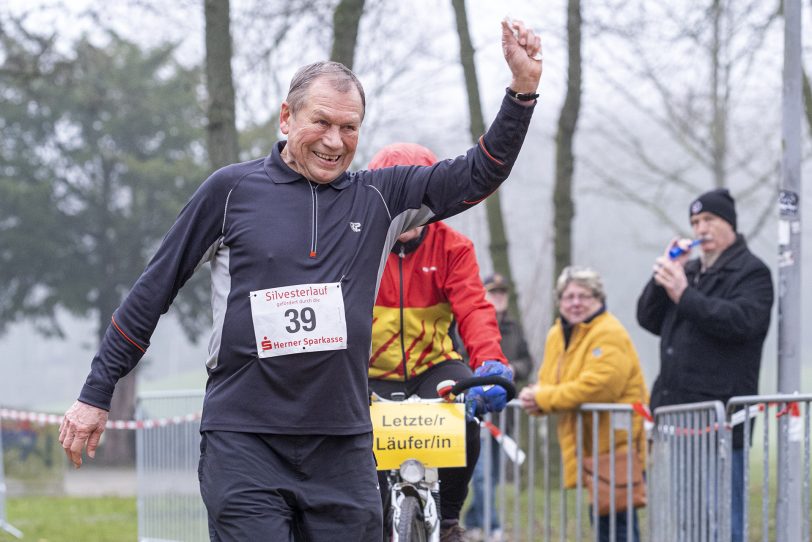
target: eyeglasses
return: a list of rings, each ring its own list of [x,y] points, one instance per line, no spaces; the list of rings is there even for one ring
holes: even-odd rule
[[[582,303],[591,300],[595,298],[594,294],[588,293],[590,294],[569,294],[560,298],[561,303],[572,303],[577,300],[577,301]]]

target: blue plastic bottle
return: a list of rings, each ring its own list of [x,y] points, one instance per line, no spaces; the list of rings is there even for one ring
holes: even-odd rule
[[[670,249],[668,254],[670,259],[675,259],[681,255],[702,243],[704,239],[696,239],[692,240],[687,250],[678,245],[676,245]]]

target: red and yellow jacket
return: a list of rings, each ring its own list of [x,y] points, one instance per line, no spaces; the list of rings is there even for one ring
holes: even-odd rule
[[[470,357],[470,366],[475,369],[485,360],[499,360],[506,364],[506,359],[500,347],[501,338],[493,306],[486,301],[472,242],[449,226],[440,222],[427,225],[421,242],[414,252],[388,255],[373,313],[371,358],[369,364],[369,378],[385,380],[406,380],[420,374],[432,366],[444,361],[463,358],[454,350],[449,332],[452,319],[456,319],[460,335]]]

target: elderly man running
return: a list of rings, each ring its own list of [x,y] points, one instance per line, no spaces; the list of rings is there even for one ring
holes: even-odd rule
[[[399,234],[414,227],[455,214],[494,191],[509,175],[529,125],[542,69],[539,38],[519,21],[502,24],[502,47],[513,78],[493,125],[465,155],[427,167],[400,167],[349,173],[365,111],[364,90],[355,75],[341,64],[321,61],[298,70],[280,112],[280,129],[288,138],[275,144],[269,156],[219,169],[204,182],[183,209],[148,266],[114,314],[77,402],[68,410],[60,430],[60,442],[73,464],[80,467],[84,448],[92,458],[104,428],[116,382],[133,369],[146,350],[158,320],[200,263],[211,263],[213,325],[207,363],[208,379],[201,423],[200,485],[208,512],[211,540],[381,540],[382,517],[371,440],[367,379],[373,305],[383,261]]]

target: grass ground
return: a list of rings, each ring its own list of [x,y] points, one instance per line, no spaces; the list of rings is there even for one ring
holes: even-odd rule
[[[7,521],[24,533],[24,541],[49,542],[128,542],[137,540],[137,515],[135,498],[104,497],[98,498],[53,497],[24,497],[8,499],[6,503]],[[0,530],[0,542],[18,541],[14,537]]]
[[[594,533],[591,528],[586,506],[583,511],[579,538],[577,532],[575,517],[575,498],[574,491],[567,492],[567,527],[563,534],[561,527],[561,491],[551,490],[548,501],[542,490],[538,488],[534,494],[534,508],[532,533],[528,537],[529,529],[528,507],[529,493],[524,490],[520,497],[520,526],[518,538],[512,538],[514,519],[511,515],[505,518],[504,529],[511,536],[510,540],[517,542],[524,541],[565,541],[593,540]],[[776,536],[775,513],[776,490],[774,479],[770,485],[769,500],[765,515],[763,508],[762,485],[756,480],[751,482],[749,491],[748,514],[749,525],[747,538],[749,542],[760,542],[765,541],[778,542]],[[649,534],[648,508],[638,509],[641,540],[651,542],[658,542],[658,538]],[[507,510],[513,510],[513,496],[510,489],[506,498]],[[812,505],[807,513],[812,517]],[[769,535],[764,537],[765,527]],[[755,472],[756,478],[761,473]]]
[[[137,515],[135,499],[110,497],[92,498],[62,497],[20,497],[7,500],[7,519],[25,534],[25,541],[48,542],[128,542],[137,540]],[[577,540],[574,513],[574,495],[568,495],[567,527],[561,532],[561,493],[556,489],[551,490],[548,502],[542,490],[538,488],[533,495],[533,526],[529,527],[528,507],[529,495],[525,489],[520,496],[519,536],[513,541]],[[760,489],[765,483],[762,455],[754,446],[750,464],[749,517],[749,541],[762,541],[765,526],[769,534],[766,540],[775,541],[775,475],[777,471],[774,460],[769,466],[768,486],[770,490],[766,513],[762,513],[762,497]],[[656,536],[648,536],[647,510],[641,510],[640,517],[642,540],[656,542]],[[587,540],[593,535],[584,509],[580,531],[582,540]],[[511,513],[505,520],[505,531],[512,534],[513,517]],[[507,494],[507,510],[513,510],[513,488]],[[0,542],[17,541],[12,536],[0,531]],[[536,484],[542,481],[542,473],[537,471]],[[558,479],[550,481],[552,487],[558,487]]]
[[[135,498],[102,497],[98,498],[55,497],[25,497],[8,499],[7,504],[7,516],[10,523],[23,532],[25,541],[48,542],[129,542],[137,540],[137,515]],[[574,496],[569,495],[568,527],[563,537],[560,528],[560,491],[552,491],[548,502],[542,492],[538,490],[534,496],[534,516],[532,536],[528,537],[528,519],[527,515],[528,495],[525,491],[521,496],[520,540],[577,540],[574,518]],[[758,487],[753,487],[750,492],[750,541],[762,541],[761,495]],[[647,511],[643,508],[640,512],[641,540],[657,540],[648,536]],[[582,517],[581,540],[591,540],[592,534],[587,516]],[[0,530],[0,542],[10,542],[18,539]],[[505,532],[512,534],[513,517],[507,517],[505,524]],[[774,541],[774,518],[768,516],[771,535],[768,539]],[[507,498],[508,509],[512,509],[512,495]],[[549,505],[549,516],[544,512]]]

